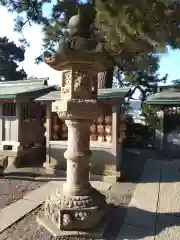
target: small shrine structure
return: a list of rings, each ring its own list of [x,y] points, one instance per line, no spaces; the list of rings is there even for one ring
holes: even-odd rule
[[[0,157],[8,157],[8,165],[14,164],[17,166],[23,161],[28,161],[28,159],[32,161],[38,161],[39,153],[42,152],[41,150],[45,144],[44,129],[43,125],[45,121],[45,107],[42,103],[38,102],[33,102],[34,99],[51,91],[53,88],[47,85],[47,79],[33,79],[29,80],[10,81],[0,82]]]
[[[92,156],[90,160],[90,174],[98,179],[98,178],[110,181],[117,181],[121,175],[121,155],[122,143],[125,136],[126,127],[125,122],[125,118],[123,106],[125,98],[129,92],[129,88],[120,88],[118,89],[98,89],[98,98],[101,113],[99,117],[93,121],[90,127],[90,147],[92,151]],[[46,121],[45,125],[46,131],[46,161],[43,166],[50,172],[55,171],[62,170],[66,171],[66,160],[64,157],[64,153],[67,147],[68,133],[68,129],[63,118],[59,118],[57,110],[58,108],[57,104],[61,99],[60,91],[53,91],[36,99],[35,101],[44,103],[46,106]]]
[[[35,165],[41,158],[40,162],[45,161],[44,166],[49,172],[61,170],[66,171],[66,161],[64,157],[64,152],[67,146],[67,138],[68,134],[67,127],[63,119],[59,118],[56,107],[56,103],[60,100],[60,91],[58,91],[52,86],[47,86],[48,78],[43,79],[37,79],[23,80],[4,82],[0,82],[0,157],[7,157],[9,166],[13,164],[17,167],[21,167],[25,164],[27,167],[33,161]],[[124,100],[128,93],[129,88],[120,88],[118,89],[98,89],[98,101],[100,102],[101,114],[97,119],[93,121],[90,127],[90,144],[93,154],[90,163],[90,173],[97,179],[102,179],[110,181],[117,181],[121,175],[121,154],[122,142],[125,137],[126,126],[125,123],[125,117],[123,107]]]
[[[159,119],[158,126],[156,130],[156,144],[157,150],[159,150],[170,156],[175,157],[179,156],[180,150],[180,124],[179,126],[180,118],[180,86],[176,84],[177,85],[173,85],[159,86],[158,88],[158,92],[149,96],[147,99],[146,103],[151,105],[157,108],[158,115]]]

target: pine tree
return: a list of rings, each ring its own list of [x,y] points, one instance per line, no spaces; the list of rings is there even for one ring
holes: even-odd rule
[[[114,0],[96,0],[92,1],[97,11],[95,26],[105,38],[107,51],[113,51],[119,56],[115,59],[114,66],[118,66],[120,75],[128,77],[133,86],[140,87],[143,93],[144,86],[151,88],[150,80],[156,83],[165,79],[159,79],[156,73],[159,57],[158,53],[167,51],[166,47],[168,45],[175,49],[179,48],[180,40],[179,16],[180,10],[180,2],[176,0],[152,0],[146,1],[138,0],[134,1],[130,0],[124,0],[120,1]],[[60,0],[56,2],[49,0],[0,0],[0,2],[3,6],[7,7],[9,11],[18,13],[15,28],[19,32],[28,24],[36,23],[42,25],[45,34],[44,43],[44,47],[53,50],[61,38],[67,34],[67,24],[70,17],[77,13],[77,7],[83,2],[76,0]],[[99,85],[111,87],[113,77],[114,67],[103,73],[99,74]],[[53,3],[52,12],[50,17],[46,16],[43,11],[44,5]],[[149,63],[153,65],[152,68],[154,72],[147,72],[147,67]],[[42,59],[38,56],[37,61]],[[152,56],[155,56],[153,61]],[[147,91],[152,91],[152,88]],[[22,18],[22,13],[24,14]]]
[[[26,78],[27,76],[24,70],[22,69],[17,70],[18,66],[18,62],[22,62],[24,59],[24,50],[19,47],[16,46],[14,42],[11,42],[5,37],[1,38],[0,39],[0,81],[9,81],[20,80]]]

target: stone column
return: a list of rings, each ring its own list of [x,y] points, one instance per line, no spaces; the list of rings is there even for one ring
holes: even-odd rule
[[[91,156],[91,152],[89,149],[90,142],[89,139],[89,134],[91,121],[77,120],[66,120],[65,122],[68,127],[68,145],[67,150],[64,155],[67,160],[67,180],[65,184],[64,185],[64,193],[67,195],[73,195],[71,196],[78,195],[87,194],[90,188],[89,179],[89,157]]]

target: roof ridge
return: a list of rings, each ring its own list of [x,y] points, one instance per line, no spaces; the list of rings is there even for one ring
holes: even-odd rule
[[[3,87],[6,86],[12,86],[13,84],[13,87],[17,85],[23,86],[31,84],[38,85],[47,85],[47,80],[48,82],[49,78],[35,78],[33,79],[26,79],[22,80],[6,81],[1,81],[0,83],[0,87],[3,86]]]

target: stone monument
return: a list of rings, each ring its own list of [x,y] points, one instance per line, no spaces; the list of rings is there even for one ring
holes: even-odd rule
[[[112,62],[104,48],[103,44],[91,38],[90,28],[93,22],[92,14],[88,19],[88,14],[92,13],[92,7],[88,4],[82,9],[80,9],[77,15],[72,17],[69,22],[70,34],[69,38],[65,39],[61,42],[57,53],[54,55],[45,52],[44,57],[45,62],[52,68],[62,72],[61,101],[57,102],[56,107],[58,113],[61,118],[65,119],[65,122],[68,127],[68,145],[67,150],[64,155],[67,160],[67,178],[62,190],[58,188],[55,193],[48,198],[45,203],[44,215],[38,217],[38,222],[50,231],[54,236],[73,235],[77,235],[77,232],[86,230],[90,232],[99,224],[101,219],[106,215],[109,208],[104,195],[91,186],[89,179],[89,159],[91,156],[91,152],[89,148],[90,142],[90,127],[92,120],[96,119],[100,114],[100,108],[97,99],[97,73],[105,70]]]

